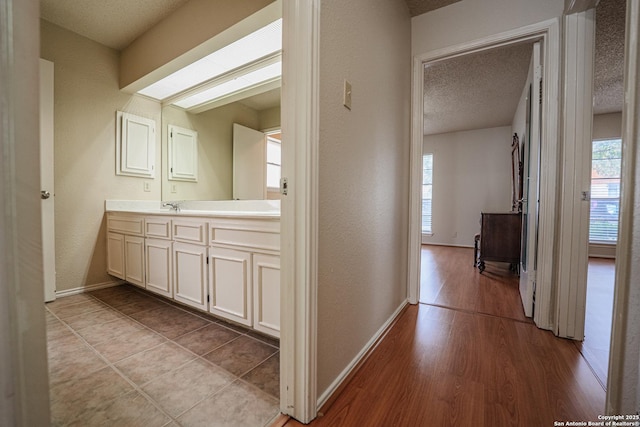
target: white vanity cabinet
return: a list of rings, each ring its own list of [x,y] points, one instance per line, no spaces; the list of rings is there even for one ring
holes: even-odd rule
[[[142,237],[125,235],[124,239],[125,247],[124,251],[125,255],[125,280],[128,282],[143,288],[145,288],[145,273],[144,250],[144,238]]]
[[[252,268],[253,298],[253,328],[261,332],[277,337],[279,337],[280,325],[280,256],[261,254],[254,254]]]
[[[248,252],[213,246],[209,249],[209,287],[210,303],[209,312],[248,326],[252,326],[252,301],[251,284],[252,254]]]
[[[108,273],[116,277],[126,280],[131,283],[141,287],[145,287],[144,276],[144,217],[139,215],[119,214],[108,214],[107,219],[107,265]]]
[[[207,219],[181,217],[172,219],[173,248],[174,288],[174,298],[178,301],[196,308],[204,310],[208,310],[207,291],[207,283],[208,279],[207,262],[208,249],[207,245],[208,223]]]
[[[279,337],[280,321],[280,222],[278,217],[231,215],[212,216],[179,214],[148,214],[111,211],[107,213],[107,268],[109,274],[163,296],[275,337]]]
[[[233,321],[250,326],[259,331],[279,338],[280,320],[280,266],[279,261],[280,239],[280,224],[278,218],[253,218],[249,219],[217,218],[210,221],[209,278],[210,312]]]

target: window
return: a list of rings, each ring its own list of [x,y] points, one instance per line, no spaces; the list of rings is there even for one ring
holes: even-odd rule
[[[281,170],[281,135],[279,131],[277,133],[267,134],[267,188],[270,190],[278,190],[280,186]]]
[[[433,154],[423,154],[423,174],[422,197],[422,234],[432,234],[432,191],[433,169]]]
[[[616,243],[618,231],[619,205],[620,197],[621,153],[621,139],[612,139],[593,141],[592,152],[591,199],[589,237],[589,242],[610,243]]]

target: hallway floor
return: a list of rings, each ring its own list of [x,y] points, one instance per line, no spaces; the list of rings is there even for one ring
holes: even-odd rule
[[[606,388],[607,381],[612,322],[615,273],[615,259],[590,258],[588,267],[586,313],[585,322],[585,341],[575,343],[577,347],[591,366],[602,386]]]
[[[553,426],[555,421],[598,421],[598,416],[604,413],[605,393],[591,369],[572,341],[558,338],[548,331],[541,330],[523,316],[519,298],[517,277],[499,264],[491,263],[482,275],[473,265],[473,249],[423,246],[422,303],[405,309],[382,340],[336,399],[310,426],[412,426],[536,427]],[[285,425],[289,427],[302,425],[290,419]]]
[[[279,358],[278,341],[171,304],[129,285],[122,285],[89,293],[62,298],[46,305],[52,422],[53,426],[261,426],[268,425],[279,412]]]

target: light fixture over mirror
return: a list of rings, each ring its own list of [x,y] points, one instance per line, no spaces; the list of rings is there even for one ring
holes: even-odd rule
[[[220,100],[225,99],[232,102],[243,97],[255,95],[281,86],[282,19],[280,18],[194,62],[137,92],[155,99],[166,105],[173,104],[191,111],[198,112],[221,105]]]
[[[282,58],[282,21],[280,13],[274,13],[276,5],[272,4],[260,12],[247,18],[239,24],[241,29],[231,28],[219,38],[227,41],[225,45],[218,43],[215,51],[201,52],[201,59],[193,61],[138,92],[143,95],[158,100],[162,105],[162,200],[229,200],[233,198],[233,171],[240,166],[235,160],[233,145],[233,123],[263,132],[272,131],[280,128],[280,97]],[[279,198],[278,188],[265,188],[264,198]],[[181,130],[178,142],[171,135],[170,130]],[[264,135],[264,152],[267,152],[267,136]],[[191,130],[196,137],[183,137]],[[269,168],[266,157],[262,169]]]

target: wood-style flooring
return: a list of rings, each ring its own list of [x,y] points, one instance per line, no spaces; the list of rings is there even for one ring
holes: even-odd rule
[[[585,327],[585,338],[583,342],[574,342],[593,369],[600,383],[605,387],[607,382],[612,320],[615,273],[615,259],[590,258],[588,268],[587,293]]]
[[[312,422],[311,426],[450,426],[499,427],[503,426],[534,427],[553,426],[555,421],[595,421],[604,410],[605,391],[572,341],[556,338],[551,332],[540,330],[523,316],[517,289],[517,277],[498,264],[490,263],[482,275],[473,266],[472,249],[425,246],[423,250],[422,299],[427,302],[405,308],[391,329],[329,408],[323,408],[324,414]],[[289,420],[285,426],[301,426],[294,420]]]

